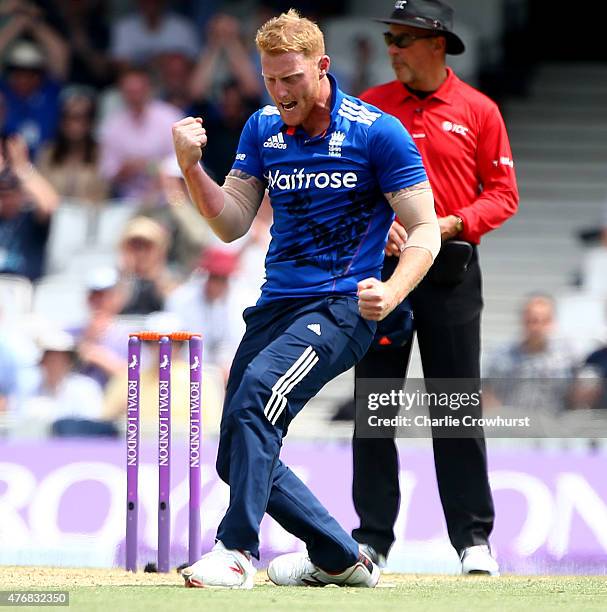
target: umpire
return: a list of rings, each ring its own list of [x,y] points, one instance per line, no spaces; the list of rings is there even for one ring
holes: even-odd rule
[[[453,9],[438,0],[397,1],[390,18],[377,20],[390,26],[384,35],[396,80],[367,90],[360,98],[399,118],[415,140],[423,158],[433,190],[443,247],[431,271],[410,297],[425,379],[466,378],[477,391],[480,378],[480,320],[483,303],[477,247],[483,234],[500,226],[517,211],[518,195],[510,145],[505,126],[496,103],[460,80],[446,64],[446,54],[462,54],[466,47],[452,30]],[[500,575],[488,543],[494,520],[494,509],[488,479],[485,441],[481,429],[475,437],[455,439],[434,437],[433,444],[437,480],[450,540],[462,560],[462,573]],[[355,433],[353,443],[354,474],[353,489],[354,503],[361,525],[352,536],[382,563],[394,541],[394,527],[400,502],[398,454],[394,439],[360,439]],[[370,350],[356,368],[356,378],[401,378],[406,375],[413,338],[402,344],[384,339],[382,348]],[[397,222],[390,231],[384,274],[391,274],[407,235]]]

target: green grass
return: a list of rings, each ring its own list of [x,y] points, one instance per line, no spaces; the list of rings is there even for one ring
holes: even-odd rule
[[[383,586],[373,590],[341,588],[280,588],[264,584],[256,586],[253,591],[231,591],[204,589],[185,589],[180,586],[110,586],[70,588],[70,610],[117,612],[122,610],[149,612],[160,610],[193,610],[246,612],[250,610],[299,612],[332,611],[357,612],[395,611],[412,612],[445,610],[449,612],[516,611],[534,612],[572,610],[604,612],[607,608],[607,577],[503,577],[498,579],[472,578],[398,576],[392,575],[383,580]]]

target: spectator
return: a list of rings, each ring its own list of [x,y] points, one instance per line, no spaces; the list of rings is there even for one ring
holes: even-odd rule
[[[186,12],[192,19],[197,29],[202,32],[206,31],[207,22],[218,12],[218,6],[222,0],[205,0],[204,2],[200,2],[200,0],[185,0]]]
[[[18,0],[11,2],[6,2],[1,5],[5,10],[10,6],[9,20],[0,31],[0,55],[4,56],[4,68],[7,76],[0,80],[0,90],[6,99],[8,111],[6,119],[6,132],[11,133],[19,133],[24,137],[32,153],[36,153],[41,144],[53,138],[57,124],[60,88],[66,77],[69,54],[67,46],[58,33],[44,22],[39,8],[28,2]],[[29,35],[35,42],[23,39]]]
[[[0,272],[24,276],[34,281],[43,274],[46,244],[48,240],[51,217],[59,202],[58,195],[50,184],[34,168],[30,162],[25,141],[21,137],[15,136],[5,140],[4,152],[0,153]]]
[[[98,165],[99,151],[93,131],[95,109],[93,99],[85,94],[75,93],[65,98],[63,102],[58,132],[54,141],[43,149],[38,160],[38,168],[62,197],[90,203],[101,203],[108,195],[108,183],[101,176]]]
[[[157,187],[156,181],[158,164],[172,153],[172,124],[183,116],[178,109],[164,102],[152,99],[150,76],[142,69],[129,69],[120,77],[119,88],[125,105],[125,109],[107,117],[101,125],[101,174],[111,182],[116,196],[144,201],[155,198]]]
[[[495,352],[487,365],[485,376],[487,383],[483,391],[483,397],[489,407],[494,403],[520,408],[535,408],[544,407],[552,410],[564,408],[569,388],[577,362],[577,357],[567,341],[555,337],[555,306],[552,297],[544,295],[533,295],[525,303],[522,310],[522,339]]]
[[[47,331],[40,339],[39,343],[42,354],[36,381],[32,388],[25,393],[19,414],[24,425],[35,429],[60,432],[69,428],[80,435],[96,435],[103,426],[98,423],[103,411],[103,396],[100,386],[93,380],[75,371],[75,345],[70,335],[65,332]]]
[[[84,326],[67,330],[74,338],[80,365],[80,372],[96,380],[104,388],[111,377],[118,373],[126,366],[127,356],[127,345],[125,341],[125,333],[116,318],[124,303],[125,293],[116,270],[112,268],[99,268],[92,271],[87,278],[87,300],[89,311],[89,318]]]
[[[191,57],[180,51],[176,50],[162,53],[154,60],[155,75],[157,82],[157,89],[159,98],[182,111],[184,115],[190,115],[194,113],[190,84],[194,65]]]
[[[146,314],[163,310],[166,297],[175,288],[176,283],[167,267],[167,255],[170,244],[168,233],[162,225],[156,221],[147,217],[140,216],[131,220],[124,230],[119,248],[120,272],[130,286],[130,294],[121,312],[123,314]]]
[[[244,332],[244,325],[240,303],[231,286],[231,279],[238,265],[238,253],[214,247],[205,250],[200,261],[200,269],[206,274],[202,276],[196,275],[188,282],[175,290],[167,299],[166,310],[176,314],[187,330],[201,330],[204,336],[205,362],[213,364],[220,368],[226,380],[233,357]]]
[[[206,46],[201,53],[191,81],[191,93],[194,100],[205,101],[213,100],[218,89],[224,81],[234,81],[238,86],[243,97],[250,100],[258,100],[262,94],[262,89],[255,66],[249,55],[241,37],[240,25],[237,19],[225,14],[218,14],[209,21],[206,40]],[[218,75],[225,77],[218,81]]]
[[[138,0],[138,13],[130,14],[120,19],[113,25],[111,33],[111,47],[110,54],[119,65],[136,65],[148,62],[161,53],[178,50],[193,58],[198,54],[199,44],[193,25],[185,18],[171,12],[166,12],[166,0]]]
[[[205,166],[218,181],[222,181],[231,169],[234,161],[234,152],[237,148],[242,130],[248,118],[259,106],[259,100],[246,98],[236,81],[229,81],[223,85],[221,94],[217,104],[209,103],[204,104],[196,114],[204,117],[204,124],[209,138],[208,145],[204,155]]]
[[[55,0],[54,4],[57,10],[57,19],[58,30],[64,35],[70,50],[70,62],[67,82],[75,84],[86,85],[99,89],[108,85],[112,76],[111,63],[106,51],[109,45],[109,28],[104,17],[107,13],[105,0]]]
[[[577,374],[575,382],[573,386],[571,406],[575,409],[581,408],[602,409],[607,409],[607,344],[592,353],[586,358],[584,364]]]

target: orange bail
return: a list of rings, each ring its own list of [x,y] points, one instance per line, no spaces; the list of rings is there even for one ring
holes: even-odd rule
[[[129,334],[129,337],[135,337],[142,341],[159,341],[164,335],[154,332],[147,332],[143,331],[145,332],[141,332],[133,333]]]
[[[196,337],[201,337],[201,334],[186,332],[174,332],[168,336],[174,341],[188,341]]]
[[[167,337],[173,341],[188,341],[193,338],[200,337],[202,335],[197,333],[183,332],[163,333],[144,331],[142,332],[130,333],[128,337],[135,337],[143,341],[150,341],[148,342],[160,341],[163,337]]]

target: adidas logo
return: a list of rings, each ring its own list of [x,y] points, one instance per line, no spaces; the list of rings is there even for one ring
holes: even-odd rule
[[[279,132],[277,135],[273,135],[264,142],[263,147],[266,148],[287,149],[287,145],[284,140],[283,132]]]
[[[310,324],[307,326],[307,330],[308,329],[314,333],[319,336],[321,336],[321,328],[320,324]]]

